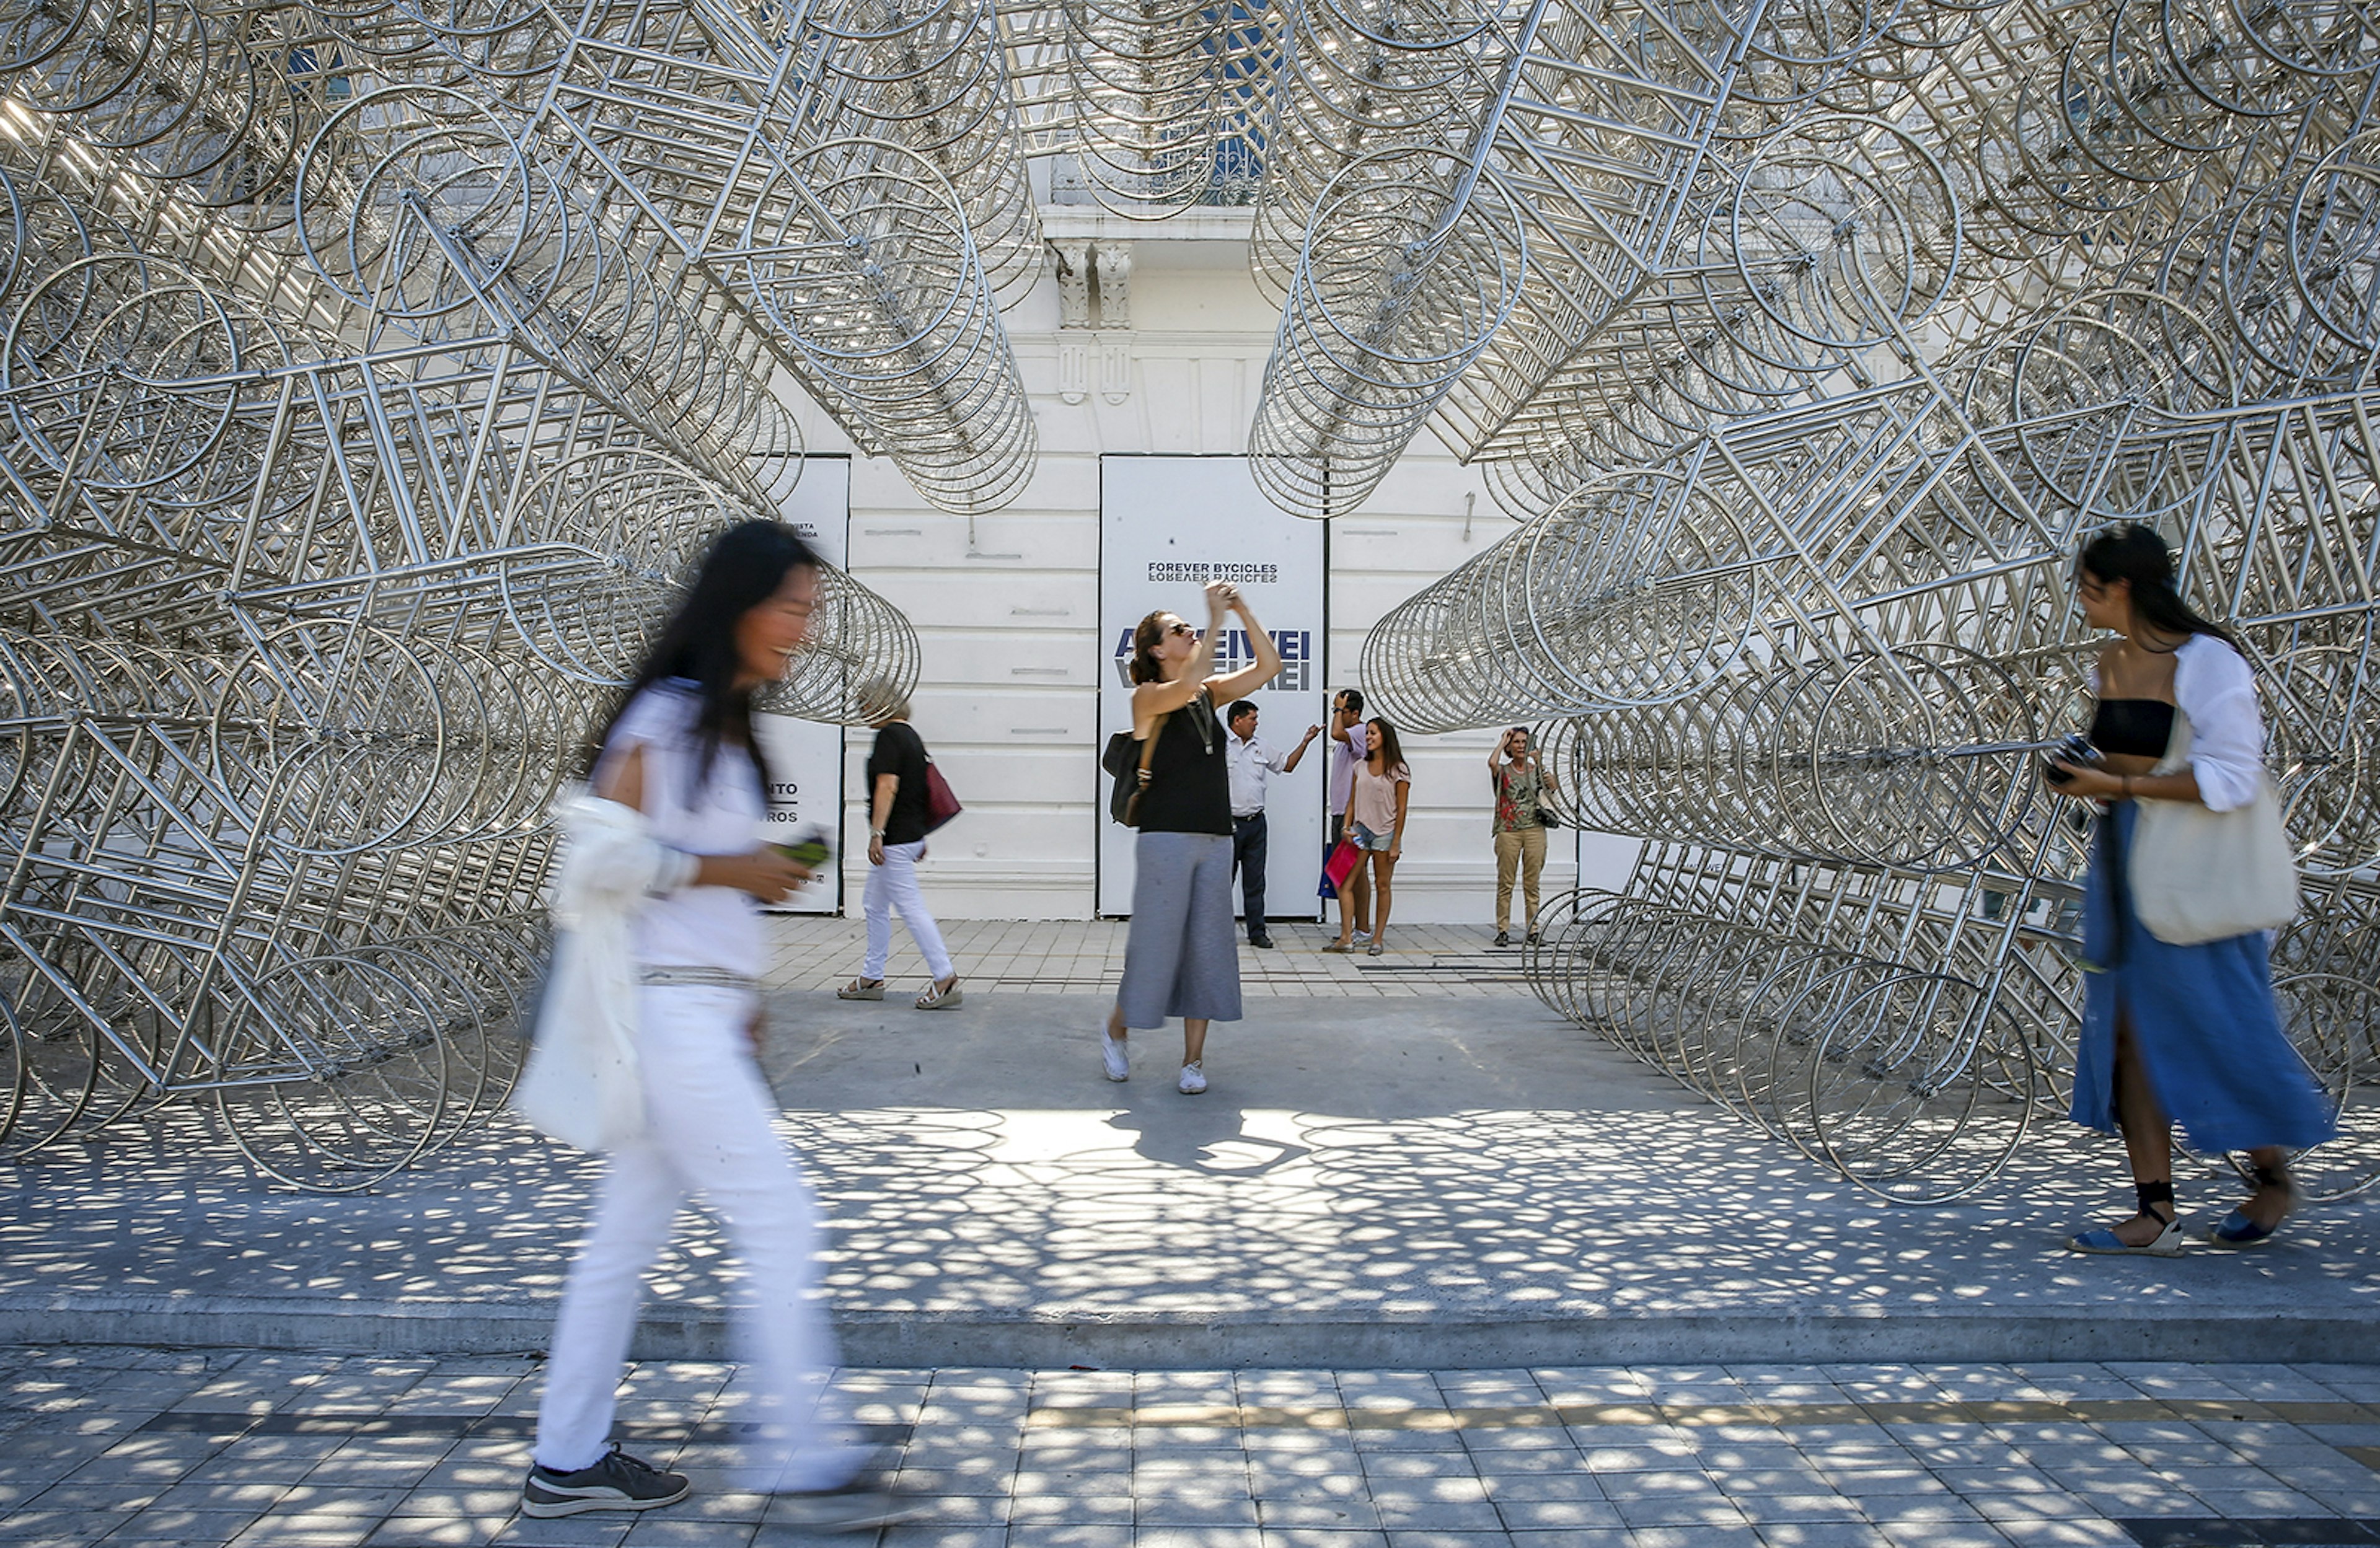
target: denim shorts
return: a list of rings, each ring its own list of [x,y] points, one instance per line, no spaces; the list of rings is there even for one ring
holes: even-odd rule
[[[1394,841],[1393,835],[1378,835],[1359,822],[1351,822],[1346,828],[1345,837],[1360,850],[1383,853],[1390,850]]]

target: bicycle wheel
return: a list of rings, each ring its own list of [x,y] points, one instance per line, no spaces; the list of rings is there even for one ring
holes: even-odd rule
[[[437,1034],[433,1011],[387,971],[350,957],[297,960],[240,988],[214,1081],[218,1112],[244,1155],[267,1174],[308,1191],[346,1192],[366,1190],[415,1159],[444,1126],[449,1092],[446,1045]]]

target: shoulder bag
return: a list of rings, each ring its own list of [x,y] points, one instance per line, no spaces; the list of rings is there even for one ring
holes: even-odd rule
[[[1114,779],[1109,806],[1111,820],[1128,828],[1136,828],[1138,801],[1149,782],[1151,760],[1169,712],[1159,715],[1148,738],[1142,742],[1135,774],[1131,751],[1135,739],[1130,729],[1111,734],[1102,755],[1101,765]]]
[[[562,1142],[590,1151],[608,1150],[636,1138],[645,1131],[642,1081],[636,1047],[637,982],[628,931],[650,889],[688,882],[695,862],[654,843],[640,812],[581,792],[564,799],[555,811],[566,839],[555,872],[552,911],[556,930],[551,964],[531,1015],[533,1044],[507,1103],[534,1128]]]
[[[932,760],[928,754],[925,780],[926,801],[926,832],[929,834],[937,830],[962,812],[963,808]]]
[[[1560,830],[1564,825],[1554,809],[1544,804],[1542,797],[1543,779],[1541,766],[1536,775],[1538,797],[1534,806],[1537,826],[1548,830]],[[1491,772],[1491,792],[1500,803],[1506,793],[1506,784],[1510,778],[1509,765]],[[1491,827],[1494,814],[1491,810]]]
[[[2169,945],[2187,946],[2280,927],[2296,916],[2299,904],[2297,870],[2269,775],[2260,775],[2256,796],[2244,806],[2218,814],[2200,803],[2141,799],[2126,869],[2134,912],[2150,935]],[[2168,751],[2153,773],[2172,774],[2187,767],[2191,738],[2188,717],[2177,708]]]

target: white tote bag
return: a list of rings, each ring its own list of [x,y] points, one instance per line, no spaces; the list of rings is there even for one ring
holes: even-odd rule
[[[2200,803],[2141,799],[2126,871],[2134,912],[2152,937],[2169,945],[2187,946],[2280,927],[2295,917],[2299,905],[2297,870],[2270,778],[2260,774],[2256,795],[2245,806],[2216,813]],[[2156,773],[2171,773],[2186,766],[2191,741],[2188,718],[2177,709],[2172,740]]]
[[[633,1043],[634,986],[622,973],[614,984],[603,966],[625,960],[624,941],[607,951],[596,946],[583,930],[557,931],[552,966],[539,1010],[532,1048],[512,1093],[510,1106],[541,1133],[589,1152],[608,1150],[643,1132],[644,1116],[640,1072]]]
[[[539,1131],[589,1151],[611,1149],[641,1134],[645,1126],[641,1076],[635,1046],[637,987],[628,922],[672,858],[649,838],[643,817],[634,809],[577,792],[557,804],[556,815],[566,834],[555,877],[552,913],[557,928],[552,960],[538,1012],[532,1048],[508,1104]]]

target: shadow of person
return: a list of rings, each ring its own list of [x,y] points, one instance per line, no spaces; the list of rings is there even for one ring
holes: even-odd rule
[[[1129,1108],[1111,1115],[1105,1122],[1122,1135],[1130,1136],[1133,1152],[1148,1162],[1221,1177],[1260,1178],[1313,1154],[1305,1145],[1247,1133],[1245,1109],[1184,1096],[1152,1104],[1148,1108]]]

